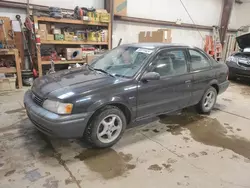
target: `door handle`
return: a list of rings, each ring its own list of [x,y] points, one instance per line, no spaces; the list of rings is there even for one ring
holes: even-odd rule
[[[191,83],[191,80],[186,80],[185,82],[186,84]]]

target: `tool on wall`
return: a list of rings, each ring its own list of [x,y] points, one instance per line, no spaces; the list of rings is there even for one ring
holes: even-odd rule
[[[97,10],[93,8],[89,8],[76,6],[74,10],[74,17],[77,19],[81,19],[79,20],[83,19],[83,16],[87,16],[88,11],[89,12],[93,12],[93,13]]]
[[[52,74],[56,72],[55,70],[55,66],[54,59],[56,59],[57,55],[57,52],[53,50],[51,53],[50,58],[51,67],[47,73],[48,74]]]
[[[118,43],[117,47],[120,46],[121,42],[122,42],[122,38],[120,38]]]
[[[38,76],[36,69],[35,70],[32,58],[30,51],[28,47],[28,42],[25,35],[23,28],[22,22],[21,21],[21,17],[20,15],[16,15],[16,18],[19,22],[21,28],[22,36],[23,34],[24,48],[25,63],[25,67],[23,67],[27,70],[31,70],[30,67],[31,64],[32,68],[33,76],[36,77]]]
[[[4,39],[4,41],[0,42],[0,48],[8,49],[13,48],[16,46],[14,45],[9,43],[6,31],[5,24],[4,20],[1,20],[0,18],[0,27],[2,28]],[[14,36],[11,30],[9,31],[8,32],[8,36],[12,38],[13,40]]]
[[[6,32],[4,24],[4,20],[0,20],[0,24],[2,28],[4,37],[4,41],[3,46],[8,45]],[[5,48],[4,46],[3,48]]]

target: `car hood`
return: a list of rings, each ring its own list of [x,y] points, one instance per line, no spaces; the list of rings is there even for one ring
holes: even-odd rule
[[[91,71],[86,69],[80,68],[66,70],[57,72],[57,73],[44,76],[35,80],[32,87],[32,91],[39,96],[43,98],[47,98],[48,96],[63,99],[68,97],[72,94],[82,94],[85,92],[89,92],[119,82],[116,78],[110,76],[103,73],[100,73],[96,71]]]
[[[249,47],[250,47],[250,33],[249,33],[247,34],[246,34],[236,37],[236,40],[240,48],[243,49]]]

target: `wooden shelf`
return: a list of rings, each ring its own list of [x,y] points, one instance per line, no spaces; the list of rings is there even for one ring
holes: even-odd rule
[[[87,61],[83,60],[78,60],[80,61],[54,61],[54,64],[69,64],[80,63],[84,63]],[[52,63],[49,61],[41,61],[42,65],[49,65]]]
[[[41,45],[37,45],[38,50],[37,57],[39,76],[41,77],[43,74],[43,70],[42,66],[45,65],[50,65],[51,61],[42,61],[42,59],[40,51],[42,45],[89,45],[104,46],[101,48],[107,48],[111,51],[112,43],[111,45],[112,31],[111,33],[112,26],[112,22],[106,23],[101,22],[97,22],[69,19],[64,19],[66,18],[59,19],[48,17],[40,17],[34,16],[34,28],[36,33],[38,32],[39,28],[39,23],[44,23],[48,22],[53,23],[58,23],[70,25],[78,25],[86,29],[86,27],[90,27],[91,30],[91,26],[101,26],[108,30],[108,42],[95,42],[75,41],[58,41],[52,40],[54,41],[41,40]],[[83,61],[55,61],[55,64],[64,64],[85,63],[86,61],[87,60]]]
[[[100,26],[108,26],[109,23],[95,22],[91,22],[80,20],[68,19],[64,19],[66,18],[59,19],[48,17],[37,17],[37,21],[49,22],[58,23],[74,24],[85,25]]]
[[[77,41],[55,41],[57,40],[51,41],[41,40],[41,44],[59,44],[66,45],[64,44],[73,45],[108,45],[108,42],[93,42]]]
[[[0,67],[0,73],[16,73],[17,71],[15,67],[9,67],[11,68],[4,67]]]
[[[3,49],[3,51],[1,48],[0,53],[0,55],[15,55],[15,51],[11,50],[12,49],[8,50]]]

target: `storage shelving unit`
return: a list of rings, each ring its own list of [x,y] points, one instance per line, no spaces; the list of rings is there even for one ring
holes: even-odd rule
[[[107,27],[108,31],[108,42],[101,42],[81,41],[58,41],[54,40],[54,41],[41,40],[41,45],[88,45],[103,46],[107,46],[107,49],[111,49],[111,23],[93,22],[85,21],[81,20],[65,19],[64,18],[60,19],[53,18],[49,17],[40,17],[34,16],[35,33],[36,32],[37,34],[39,22],[43,22],[44,23],[48,22],[53,23],[70,24],[75,25],[94,26],[98,26]],[[42,61],[41,56],[40,49],[40,45],[37,45],[37,59],[39,76],[43,75],[42,69],[42,65],[49,65],[51,61]],[[55,65],[58,64],[63,64],[82,63],[86,61],[82,60],[78,61],[54,61]]]
[[[16,73],[18,81],[18,88],[21,89],[22,87],[22,82],[21,69],[20,65],[21,61],[19,57],[19,54],[17,49],[0,49],[0,56],[10,55],[14,55],[15,56],[15,60],[16,66],[14,67],[8,67],[10,68],[4,67],[0,67],[0,73]]]

